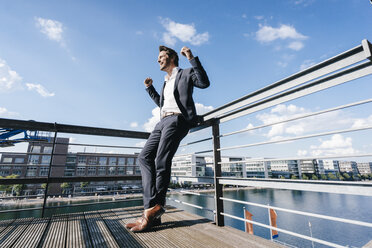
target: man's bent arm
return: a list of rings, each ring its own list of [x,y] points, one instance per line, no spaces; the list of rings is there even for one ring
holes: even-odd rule
[[[156,104],[156,105],[160,107],[160,96],[157,92],[153,85],[150,85],[150,86],[146,88],[147,93],[148,92],[150,96]]]
[[[209,87],[210,83],[208,76],[201,64],[198,57],[195,57],[189,60],[189,61],[192,66],[193,71],[192,78],[194,85],[195,86],[199,88],[205,88]]]

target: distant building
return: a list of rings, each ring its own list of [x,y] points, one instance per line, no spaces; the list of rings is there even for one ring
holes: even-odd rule
[[[359,162],[358,161],[357,166],[359,173],[363,175],[370,174],[372,173],[372,162]]]
[[[135,175],[140,175],[140,169],[136,162],[137,154],[121,154],[89,153],[68,153],[69,138],[57,138],[54,152],[53,161],[51,161],[52,156],[52,143],[39,141],[30,142],[26,153],[2,153],[0,164],[0,176],[18,175],[18,178],[33,178],[48,177],[50,162],[52,165],[52,169],[50,173],[50,177],[81,177]],[[96,191],[97,187],[109,189],[109,188],[116,189],[121,185],[132,184],[142,184],[138,179],[137,181],[119,182],[90,182],[88,186],[83,190],[86,192],[92,192]],[[27,184],[27,188],[24,191],[25,194],[33,195],[45,192],[41,184]],[[58,195],[63,193],[59,183],[49,183],[48,195]],[[72,183],[72,189],[81,190],[80,183]]]
[[[300,176],[299,172],[298,161],[296,160],[273,160],[275,161],[271,161],[271,166],[272,176],[276,178],[281,177],[287,178],[291,178],[293,176],[299,177]]]
[[[251,178],[253,177],[258,178],[270,178],[272,177],[271,166],[271,162],[269,161],[254,161],[250,162],[245,162],[246,172],[246,177]]]
[[[341,174],[342,173],[351,173],[355,175],[359,173],[357,166],[357,163],[353,161],[339,161],[339,166]]]
[[[224,177],[234,177],[241,178],[246,176],[246,168],[244,163],[238,161],[243,161],[244,159],[244,157],[221,157],[221,175]],[[237,162],[235,163],[230,163],[232,162]]]
[[[325,174],[331,173],[335,175],[338,173],[340,173],[339,165],[339,161],[335,160],[323,160],[323,164],[325,172]]]
[[[172,161],[171,177],[172,176],[178,176],[199,177],[203,177],[205,176],[205,172],[206,162],[204,157],[202,156],[197,156],[194,154],[189,154],[187,155],[175,156]]]

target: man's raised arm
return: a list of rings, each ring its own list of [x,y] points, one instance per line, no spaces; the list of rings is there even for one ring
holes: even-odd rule
[[[199,88],[205,88],[209,87],[210,83],[209,79],[206,72],[202,66],[198,58],[199,57],[194,57],[191,51],[188,47],[183,47],[181,50],[181,54],[185,56],[189,61],[192,66],[193,71],[192,78],[194,85],[195,86]]]

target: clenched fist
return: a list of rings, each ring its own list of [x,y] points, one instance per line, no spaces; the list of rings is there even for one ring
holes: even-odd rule
[[[153,82],[152,78],[149,77],[145,79],[144,82],[144,83],[146,87],[150,87],[151,86]]]
[[[186,56],[188,60],[190,60],[194,58],[194,57],[190,49],[191,48],[189,48],[185,46],[181,49],[181,52],[180,53],[185,56]]]

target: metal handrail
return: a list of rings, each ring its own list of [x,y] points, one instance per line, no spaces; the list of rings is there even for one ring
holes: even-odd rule
[[[263,142],[254,143],[243,145],[227,147],[224,147],[219,149],[220,151],[225,150],[235,149],[242,148],[258,146],[260,145],[273,144],[291,141],[303,139],[312,138],[317,137],[330,135],[344,133],[359,131],[365,130],[372,129],[372,125],[369,125],[364,127],[358,128],[354,128],[339,130],[335,131],[318,133],[309,135],[300,136],[289,138],[284,139],[267,141]]]
[[[372,223],[354,220],[324,215],[311,213],[310,212],[300,211],[282,208],[268,205],[259,204],[251,202],[243,201],[222,197],[219,199],[226,201],[243,204],[259,207],[263,208],[272,209],[284,212],[292,213],[300,215],[308,216],[313,217],[329,220],[345,223],[351,224],[368,227],[372,228]]]
[[[294,232],[279,228],[274,227],[269,225],[263,224],[259,222],[249,220],[238,217],[225,213],[221,212],[220,214],[234,219],[253,224],[263,227],[273,230],[275,230],[279,232],[284,233],[297,237],[312,241],[332,247],[340,248],[344,248],[346,246],[336,244],[331,242],[330,242],[315,238],[300,234]]]
[[[292,121],[298,120],[318,115],[335,111],[347,108],[353,107],[364,104],[371,103],[372,99],[371,98],[369,99],[352,103],[324,110],[307,114],[295,116],[295,117],[267,124],[249,128],[247,128],[232,132],[220,135],[220,137],[224,137],[245,132],[253,131],[254,130],[272,126],[275,125],[285,123]]]

